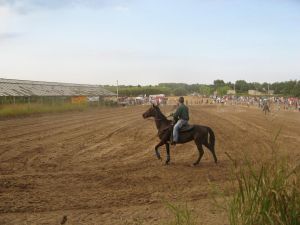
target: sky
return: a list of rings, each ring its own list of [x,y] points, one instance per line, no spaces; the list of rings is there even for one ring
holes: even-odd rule
[[[300,0],[163,0],[7,0],[0,0],[0,78],[94,84],[116,84],[117,79],[119,84],[144,85],[166,82],[201,83],[209,84],[218,79],[232,82],[243,79],[252,82],[270,82],[300,79]]]

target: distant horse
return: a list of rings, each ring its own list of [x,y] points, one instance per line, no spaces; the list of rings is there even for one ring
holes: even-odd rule
[[[265,114],[266,116],[267,112],[270,113],[270,110],[268,104],[264,104],[263,107],[263,111]]]
[[[180,131],[179,139],[178,143],[185,143],[194,140],[198,150],[199,154],[197,161],[193,164],[198,165],[204,153],[202,145],[206,146],[211,152],[213,156],[215,163],[217,163],[217,158],[215,152],[215,137],[214,133],[212,129],[206,126],[197,125],[193,125],[183,131]],[[170,140],[172,132],[172,121],[167,119],[165,115],[161,112],[158,106],[153,105],[143,114],[143,118],[154,117],[160,141],[155,147],[155,151],[157,158],[161,160],[161,157],[158,148],[163,145],[166,147],[167,159],[165,163],[169,165],[170,159]]]

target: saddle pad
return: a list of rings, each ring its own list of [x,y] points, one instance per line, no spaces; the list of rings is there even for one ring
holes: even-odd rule
[[[186,125],[182,127],[179,131],[180,132],[184,132],[191,131],[194,127],[194,125]]]

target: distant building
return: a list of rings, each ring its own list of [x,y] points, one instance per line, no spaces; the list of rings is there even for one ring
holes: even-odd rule
[[[251,95],[257,95],[255,96],[263,95],[263,93],[259,91],[255,90],[248,90],[248,94]]]
[[[236,93],[236,91],[234,90],[227,90],[227,95],[235,95]]]
[[[75,103],[81,103],[85,102],[98,101],[107,97],[115,97],[116,94],[105,89],[101,86],[97,85],[77,84],[67,83],[50,82],[32,81],[24,80],[6,79],[0,78],[0,103],[5,104],[5,103],[28,102],[39,102],[60,100]]]

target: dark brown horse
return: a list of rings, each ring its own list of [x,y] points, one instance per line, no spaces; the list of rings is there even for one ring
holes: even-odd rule
[[[214,158],[215,163],[217,163],[217,159],[214,148],[215,142],[215,137],[214,133],[210,127],[198,125],[193,125],[191,128],[185,131],[181,131],[179,135],[179,143],[185,143],[194,140],[198,150],[199,154],[197,161],[193,164],[198,165],[204,153],[202,145],[208,148],[211,152]],[[172,130],[172,121],[167,119],[160,110],[158,106],[153,105],[143,114],[143,118],[154,117],[160,141],[155,147],[155,151],[157,158],[161,160],[161,157],[158,148],[164,144],[166,148],[167,157],[166,164],[170,163],[170,141]]]

